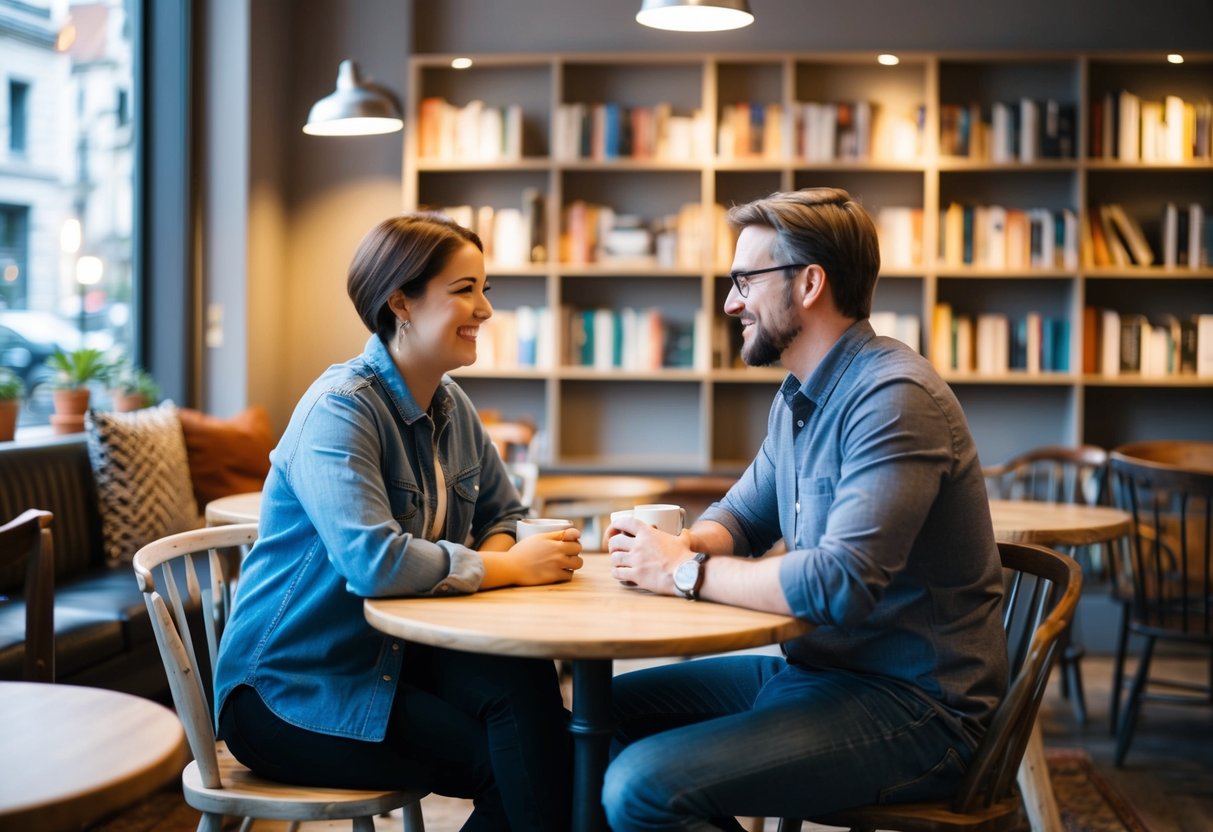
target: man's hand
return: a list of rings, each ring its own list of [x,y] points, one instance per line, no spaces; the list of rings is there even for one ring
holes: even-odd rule
[[[657,594],[676,595],[672,574],[678,565],[694,556],[691,533],[685,529],[677,536],[663,532],[635,518],[625,517],[614,522],[608,532],[608,545],[612,566],[612,576],[624,583],[641,587]]]

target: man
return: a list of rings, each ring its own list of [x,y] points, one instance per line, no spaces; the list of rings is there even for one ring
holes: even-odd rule
[[[619,744],[627,745],[608,768],[603,800],[614,831],[738,828],[733,816],[807,817],[862,804],[943,798],[953,792],[1007,684],[1006,648],[1001,623],[1001,573],[978,456],[964,416],[953,394],[921,356],[896,340],[876,336],[868,321],[879,264],[878,240],[870,216],[843,190],[822,188],[782,193],[731,209],[728,221],[740,231],[725,312],[742,320],[744,361],[752,366],[780,362],[789,372],[770,410],[767,437],[752,464],[728,494],[678,537],[623,518],[608,531],[614,576],[649,590],[798,616],[816,626],[809,634],[783,645],[786,657],[737,656],[680,663],[620,676],[614,683]],[[786,554],[761,556],[782,539]]]

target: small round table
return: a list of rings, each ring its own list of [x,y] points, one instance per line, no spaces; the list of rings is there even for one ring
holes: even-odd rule
[[[207,526],[213,526],[233,524],[254,523],[259,522],[262,493],[258,491],[239,494],[218,498],[207,503],[205,510],[205,517]]]
[[[179,775],[188,758],[183,729],[178,717],[165,706],[128,694],[84,686],[0,681],[0,710],[5,722],[0,738],[0,829],[76,830],[142,797]]]

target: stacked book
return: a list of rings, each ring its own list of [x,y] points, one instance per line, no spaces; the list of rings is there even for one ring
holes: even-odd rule
[[[494,107],[476,99],[463,106],[452,105],[441,97],[428,97],[421,101],[419,107],[418,154],[420,158],[451,162],[495,162],[516,161],[522,158],[523,117],[520,105]]]
[[[1213,160],[1213,103],[1208,100],[1188,101],[1177,95],[1167,95],[1161,100],[1145,100],[1129,90],[1108,91],[1091,105],[1091,158],[1126,162],[1181,163],[1196,160]]]
[[[592,367],[602,371],[615,370],[649,372],[667,368],[690,369],[699,366],[697,346],[701,341],[705,315],[701,310],[690,320],[678,319],[668,316],[658,307],[613,309],[609,308],[583,309],[564,307],[562,311],[562,326],[567,335],[564,363],[568,366]]]
[[[1070,321],[1065,317],[1046,317],[1034,311],[1015,319],[1000,313],[970,314],[956,313],[949,303],[938,303],[934,310],[931,333],[931,361],[940,373],[972,373],[994,376],[1010,372],[1043,373],[1068,373],[1070,369]]]
[[[1079,229],[1076,213],[1069,209],[1058,210],[1043,208],[1016,209],[997,205],[974,205],[952,201],[941,214],[941,255],[944,265],[949,268],[968,266],[997,270],[1057,269],[1076,270],[1079,262]]]
[[[710,154],[710,129],[705,114],[699,109],[687,114],[675,113],[670,103],[661,103],[651,106],[626,107],[616,102],[601,103],[574,103],[558,105],[554,120],[554,155],[557,160],[568,161],[584,159],[600,161],[620,159],[685,161],[708,158]]]
[[[1075,103],[1050,99],[1041,101],[1024,98],[1014,102],[993,102],[988,115],[979,104],[943,104],[940,108],[940,151],[942,155],[999,163],[1019,162],[1029,163],[1044,159],[1067,159],[1076,157],[1077,116]]]
[[[521,193],[521,207],[472,206],[468,205],[446,206],[439,209],[461,225],[476,232],[483,243],[486,262],[490,272],[504,268],[518,267],[548,261],[548,248],[546,236],[546,195],[534,188],[527,188]]]
[[[1112,308],[1084,307],[1082,363],[1084,374],[1108,376],[1137,375],[1149,377],[1184,376],[1213,377],[1213,313],[1182,316],[1170,314],[1148,316],[1138,313],[1121,313]]]
[[[477,343],[477,367],[491,369],[511,369],[526,368],[546,369],[554,366],[554,332],[550,308],[521,305],[513,309],[495,308],[492,317],[482,325]]]

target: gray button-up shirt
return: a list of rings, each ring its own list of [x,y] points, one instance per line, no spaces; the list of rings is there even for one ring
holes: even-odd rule
[[[1007,680],[1005,637],[1001,625],[1002,593],[1001,570],[977,451],[958,401],[924,358],[897,340],[876,336],[865,319],[849,328],[803,385],[789,374],[770,410],[767,437],[754,461],[725,498],[702,515],[730,530],[737,555],[760,554],[782,538],[789,549],[780,568],[782,588],[795,616],[819,625],[812,632],[784,645],[789,660],[800,664],[874,674],[903,681],[942,705],[978,735],[1005,691]]]

